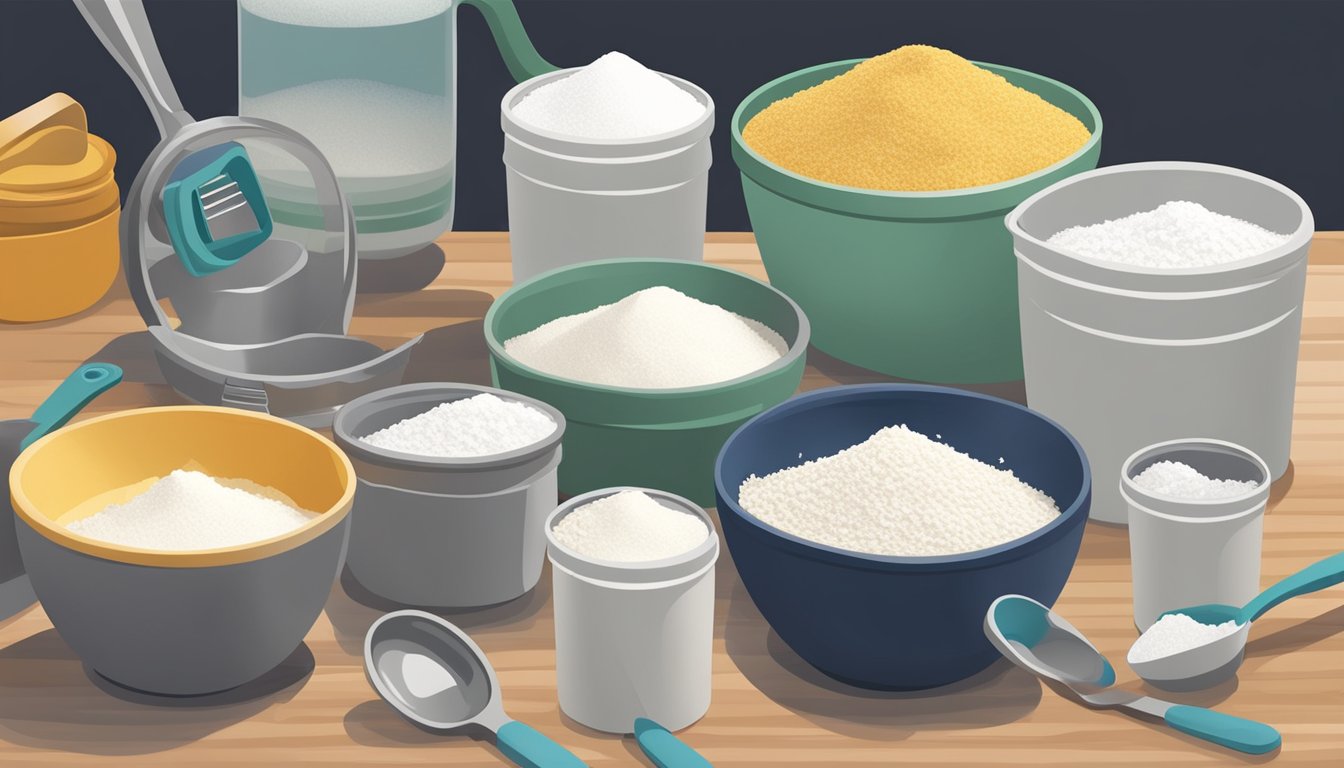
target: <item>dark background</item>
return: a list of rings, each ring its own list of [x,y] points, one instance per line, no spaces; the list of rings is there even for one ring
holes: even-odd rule
[[[970,58],[1022,68],[1063,80],[1095,101],[1104,120],[1102,165],[1161,159],[1199,160],[1236,166],[1275,178],[1302,194],[1314,210],[1318,229],[1344,229],[1344,0],[517,0],[519,12],[541,54],[560,66],[579,66],[612,49],[621,49],[652,68],[685,77],[710,91],[717,108],[708,225],[711,230],[750,229],[727,141],[727,123],[740,100],[755,87],[788,71],[827,61],[868,56],[916,41],[941,46]],[[133,85],[103,49],[69,0],[0,0],[0,115],[7,115],[55,91],[66,91],[86,106],[92,129],[119,150],[118,176],[124,191],[158,134]],[[512,83],[482,20],[472,8],[464,10],[459,23],[459,177],[455,230],[507,229],[498,102]],[[165,60],[188,111],[198,118],[236,112],[236,12],[233,0],[148,0],[148,12]]]

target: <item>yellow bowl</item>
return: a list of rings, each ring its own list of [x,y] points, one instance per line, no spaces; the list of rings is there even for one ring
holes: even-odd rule
[[[115,206],[109,212],[90,222],[75,227],[37,234],[0,236],[0,322],[37,322],[65,317],[87,309],[99,301],[115,280],[119,264],[118,223],[120,208]]]
[[[124,411],[72,424],[32,444],[14,463],[9,476],[20,550],[33,587],[59,634],[90,667],[114,682],[143,691],[180,695],[209,693],[241,685],[271,670],[296,649],[321,611],[343,563],[356,480],[351,463],[334,443],[313,431],[268,415],[225,408],[186,406]],[[237,547],[183,552],[125,547],[74,534],[62,522],[89,510],[89,500],[108,499],[180,468],[196,469],[216,477],[240,479],[272,488],[317,517],[284,535]]]

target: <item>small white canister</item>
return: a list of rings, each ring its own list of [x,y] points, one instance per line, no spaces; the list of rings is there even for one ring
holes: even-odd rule
[[[608,733],[631,733],[635,718],[648,717],[673,731],[689,726],[705,714],[710,704],[714,599],[714,568],[719,552],[719,540],[713,524],[704,510],[685,498],[654,490],[624,487],[603,489],[574,497],[555,510],[546,521],[549,559],[552,563],[559,705],[566,715],[585,726]],[[634,562],[604,561],[585,556],[559,543],[554,533],[555,525],[574,510],[600,499],[630,490],[643,492],[659,504],[694,516],[705,524],[709,533],[705,540],[689,551],[661,560]]]
[[[1271,474],[1266,464],[1257,454],[1233,443],[1210,439],[1180,439],[1160,443],[1138,450],[1122,465],[1120,491],[1127,504],[1133,587],[1134,621],[1140,631],[1146,630],[1163,612],[1210,602],[1241,606],[1259,593],[1263,519],[1270,491]],[[1138,486],[1133,479],[1153,464],[1163,461],[1181,462],[1211,479],[1255,482],[1255,488],[1239,495],[1216,499],[1178,498],[1151,492]]]

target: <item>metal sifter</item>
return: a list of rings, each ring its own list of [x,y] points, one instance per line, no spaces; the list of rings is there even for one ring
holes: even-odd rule
[[[268,412],[310,426],[329,426],[337,408],[360,394],[400,383],[418,337],[390,351],[346,334],[353,310],[357,271],[354,219],[329,163],[309,140],[283,126],[266,120],[227,116],[196,122],[183,108],[160,57],[142,0],[75,0],[77,7],[107,49],[137,85],[163,136],[132,183],[121,219],[122,260],[130,293],[151,334],[158,363],[168,384],[192,401]],[[252,158],[285,158],[310,175],[313,219],[296,228],[271,220],[266,187],[252,169]]]

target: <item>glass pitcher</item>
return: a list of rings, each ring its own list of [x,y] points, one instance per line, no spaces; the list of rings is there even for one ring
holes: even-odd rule
[[[556,69],[540,57],[528,39],[511,0],[400,0],[391,3],[362,0],[239,0],[239,114],[274,121],[294,129],[314,143],[331,164],[355,215],[360,260],[394,258],[420,249],[451,228],[454,204],[456,139],[456,9],[471,4],[483,13],[512,76],[519,81]],[[320,211],[311,207],[306,173],[282,155],[252,157],[267,192],[267,201],[277,224],[320,227]]]

